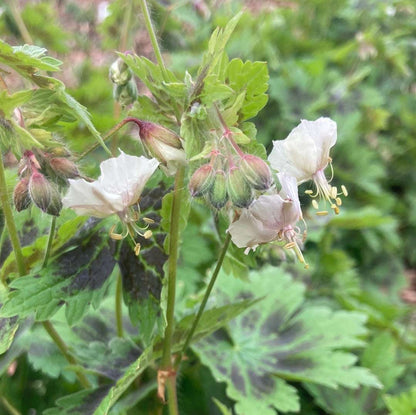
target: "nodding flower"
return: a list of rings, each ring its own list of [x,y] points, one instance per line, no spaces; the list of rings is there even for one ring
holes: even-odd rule
[[[317,210],[316,215],[324,215],[329,212],[326,210],[321,210],[319,204],[315,198],[328,202],[332,210],[338,215],[342,201],[340,195],[348,196],[345,186],[341,186],[341,193],[335,186],[331,186],[324,173],[324,171],[330,163],[332,171],[332,160],[329,155],[330,148],[335,145],[337,138],[337,126],[335,122],[329,118],[322,117],[314,121],[302,120],[300,124],[294,128],[286,139],[273,142],[273,149],[268,159],[272,168],[279,172],[285,173],[296,178],[298,184],[311,180],[315,183],[316,191],[308,190],[305,193],[309,194],[313,198],[312,205]]]
[[[70,187],[63,201],[64,207],[72,208],[78,215],[87,215],[102,218],[115,214],[119,217],[123,225],[123,234],[113,233],[114,226],[109,235],[114,239],[121,239],[130,234],[136,244],[135,252],[138,254],[140,246],[134,239],[136,233],[147,239],[153,234],[146,227],[142,228],[136,224],[140,217],[140,210],[138,206],[138,201],[146,183],[160,163],[155,159],[150,159],[128,155],[122,152],[119,157],[106,160],[100,164],[101,175],[96,181],[88,182],[83,179],[69,179]]]

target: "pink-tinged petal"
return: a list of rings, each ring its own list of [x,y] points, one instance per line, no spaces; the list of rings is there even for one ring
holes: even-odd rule
[[[277,234],[274,230],[265,228],[262,222],[254,217],[248,210],[244,210],[239,219],[231,224],[227,231],[231,234],[231,239],[236,246],[241,248],[245,247],[252,248],[254,251],[258,245],[269,242],[277,238]]]
[[[318,120],[312,121],[302,120],[300,124],[294,128],[286,139],[273,142],[274,147],[268,158],[273,169],[279,172],[283,172],[295,177],[299,183],[312,179],[313,174],[327,166],[329,158],[329,150],[335,144],[337,134],[336,123],[328,118],[319,118]]]
[[[63,206],[65,207],[74,209],[78,215],[88,215],[102,218],[123,210],[124,207],[121,195],[108,193],[104,190],[99,182],[94,182],[90,183],[82,179],[72,180],[74,179],[69,179],[70,186],[66,195],[63,199]]]
[[[118,194],[122,196],[125,207],[132,205],[137,201],[141,194],[147,181],[158,167],[159,163],[156,159],[148,159],[142,156],[139,157],[128,155],[121,151],[121,155],[116,158],[111,158],[101,163],[100,167],[101,171],[101,175],[98,180],[107,193]]]

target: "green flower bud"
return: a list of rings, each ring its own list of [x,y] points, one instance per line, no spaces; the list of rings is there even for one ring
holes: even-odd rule
[[[227,178],[227,189],[230,199],[234,205],[238,207],[245,208],[249,206],[253,200],[253,193],[250,184],[246,180],[242,172],[239,168],[234,167],[229,170]]]
[[[119,85],[115,84],[113,92],[114,98],[117,102],[119,102],[122,106],[126,106],[133,103],[137,99],[138,93],[136,84],[134,80],[130,79],[125,85]]]
[[[212,186],[214,182],[215,178],[215,172],[213,168],[210,164],[204,164],[195,171],[191,177],[189,184],[189,188],[190,192],[193,197],[198,197],[202,196],[208,192]]]
[[[240,162],[240,167],[243,174],[246,180],[257,190],[265,190],[269,189],[272,183],[272,178],[270,169],[265,161],[258,157],[250,154],[245,154],[242,158]]]
[[[49,162],[50,166],[56,175],[66,179],[71,178],[79,177],[79,171],[77,167],[73,162],[66,158],[58,157],[50,158]]]
[[[214,181],[208,193],[208,197],[210,202],[215,208],[219,209],[223,207],[226,203],[228,199],[227,192],[226,182],[226,178],[225,173],[221,170],[217,170],[214,177]]]
[[[109,72],[109,76],[112,82],[117,85],[125,85],[129,82],[132,77],[132,72],[126,63],[120,58],[118,58],[110,67]]]
[[[33,203],[46,213],[56,216],[59,216],[59,212],[62,207],[61,197],[58,190],[46,179],[44,175],[38,172],[34,172],[31,176],[29,180],[28,190]]]
[[[29,179],[25,177],[20,180],[17,184],[14,189],[13,195],[13,199],[16,210],[19,212],[26,209],[30,206],[31,202],[31,198],[30,197],[28,188],[29,184]]]

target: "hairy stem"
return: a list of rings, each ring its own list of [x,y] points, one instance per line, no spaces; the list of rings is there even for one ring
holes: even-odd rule
[[[58,217],[54,216],[52,218],[50,230],[46,249],[43,262],[42,264],[42,268],[46,267],[48,263],[51,251],[53,240],[55,236],[56,222],[57,218]]]
[[[167,73],[166,69],[160,49],[151,19],[146,0],[139,0],[140,5],[144,19],[147,31],[149,35],[155,55],[157,61],[161,69],[163,76],[164,80],[167,81]]]
[[[13,17],[17,26],[22,37],[24,42],[28,44],[33,44],[33,41],[29,32],[22,18],[21,13],[18,9],[17,1],[15,0],[7,0],[7,4],[8,4]]]
[[[2,155],[0,153],[0,198],[4,216],[9,236],[13,249],[19,274],[21,276],[26,274],[26,269],[17,230],[14,219],[12,209],[10,204],[8,195],[7,190],[7,186],[5,177],[5,173]]]
[[[3,405],[7,410],[10,415],[21,415],[21,414],[3,395],[0,399],[0,400]]]
[[[54,342],[60,350],[63,355],[68,362],[69,363],[74,366],[77,366],[78,364],[75,358],[70,352],[68,347],[53,326],[50,321],[45,321],[41,323],[45,329]],[[86,388],[91,388],[91,384],[83,373],[79,371],[76,371],[76,375],[80,383]]]
[[[208,285],[202,301],[200,305],[199,309],[191,328],[187,335],[186,339],[181,352],[176,361],[178,366],[180,364],[182,356],[185,354],[192,340],[192,338],[198,325],[203,313],[209,297],[211,293],[217,278],[223,262],[231,240],[231,236],[230,233],[227,233],[222,249],[215,268]]]
[[[119,337],[123,337],[123,331],[122,310],[122,277],[120,273],[118,274],[117,281],[115,299],[115,310],[116,320],[117,336]]]
[[[162,370],[172,373],[167,379],[168,401],[170,415],[178,414],[176,395],[176,377],[172,369],[172,358],[171,354],[172,344],[172,339],[174,327],[174,313],[176,289],[176,280],[179,240],[179,225],[181,205],[181,194],[183,190],[184,178],[184,167],[181,165],[176,173],[170,220],[168,271],[167,308],[166,315],[167,325],[163,345],[163,352],[161,366]]]

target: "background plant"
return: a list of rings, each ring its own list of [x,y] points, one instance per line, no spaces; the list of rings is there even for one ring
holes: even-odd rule
[[[269,83],[267,106],[253,119],[241,131],[270,149],[271,139],[283,139],[301,118],[314,119],[323,114],[338,122],[339,140],[333,155],[337,178],[351,190],[341,215],[322,222],[308,218],[309,234],[305,252],[311,268],[307,271],[281,259],[281,250],[265,248],[247,257],[231,245],[226,255],[223,268],[192,345],[178,377],[178,398],[180,413],[255,413],[261,400],[265,411],[342,414],[392,413],[408,414],[415,406],[411,398],[414,382],[414,254],[413,245],[415,220],[411,207],[414,201],[415,71],[415,8],[411,1],[301,1],[286,3],[249,3],[227,44],[228,59],[266,61],[268,70],[258,87]],[[5,305],[8,315],[19,314],[19,321],[9,317],[2,319],[1,401],[4,411],[26,413],[32,408],[49,412],[105,413],[113,404],[112,413],[156,413],[160,409],[155,380],[164,326],[159,307],[164,263],[164,231],[168,231],[172,180],[159,176],[149,185],[141,209],[159,213],[161,219],[160,237],[143,246],[139,262],[128,246],[114,247],[107,233],[114,222],[94,223],[64,211],[58,219],[48,267],[41,269],[52,219],[35,208],[13,214],[19,234],[25,265],[33,274],[19,278],[4,223],[1,240],[2,278],[16,289]],[[35,43],[64,62],[55,78],[35,76],[31,68],[55,72],[59,63],[34,48],[23,49],[18,67],[10,65],[10,49],[2,43],[1,60],[4,70],[16,69],[20,76],[3,75],[10,93],[2,92],[1,116],[9,120],[15,107],[23,108],[26,122],[24,131],[14,126],[19,142],[38,141],[45,144],[58,135],[78,158],[104,133],[120,121],[126,111],[114,105],[107,69],[116,57],[113,51],[131,50],[152,60],[125,58],[139,81],[139,100],[130,110],[131,115],[173,128],[187,104],[185,69],[196,79],[199,70],[214,57],[206,53],[209,38],[217,25],[223,27],[243,7],[240,2],[151,3],[168,70],[164,76],[157,65],[140,13],[140,2],[111,2],[109,15],[99,22],[96,5],[86,7],[74,2],[47,2],[6,4],[2,10],[0,29],[9,44]],[[176,310],[177,323],[173,339],[175,353],[180,350],[202,297],[227,225],[225,218],[213,215],[204,204],[184,199]],[[206,84],[205,103],[233,96],[241,85],[223,85],[218,69]],[[113,152],[119,146],[133,154],[142,151],[127,127],[106,142]],[[79,161],[83,174],[96,177],[99,162],[108,157],[99,147]],[[76,360],[69,364],[40,323],[49,320]],[[124,284],[123,335],[116,328],[114,305],[120,273]],[[5,172],[10,194],[18,179],[12,161]],[[81,373],[94,389],[83,390],[75,375]],[[181,135],[193,134],[191,121],[182,126]],[[63,272],[61,264],[74,263],[74,270]],[[249,65],[235,70],[251,77]],[[81,271],[88,269],[93,277],[86,282]],[[352,361],[357,355],[360,366],[344,367]],[[71,96],[88,108],[92,122],[84,110]],[[228,362],[224,367],[218,365],[219,358]],[[157,103],[147,97],[150,90]],[[246,313],[232,319],[250,305]],[[327,322],[317,328],[316,321]]]

